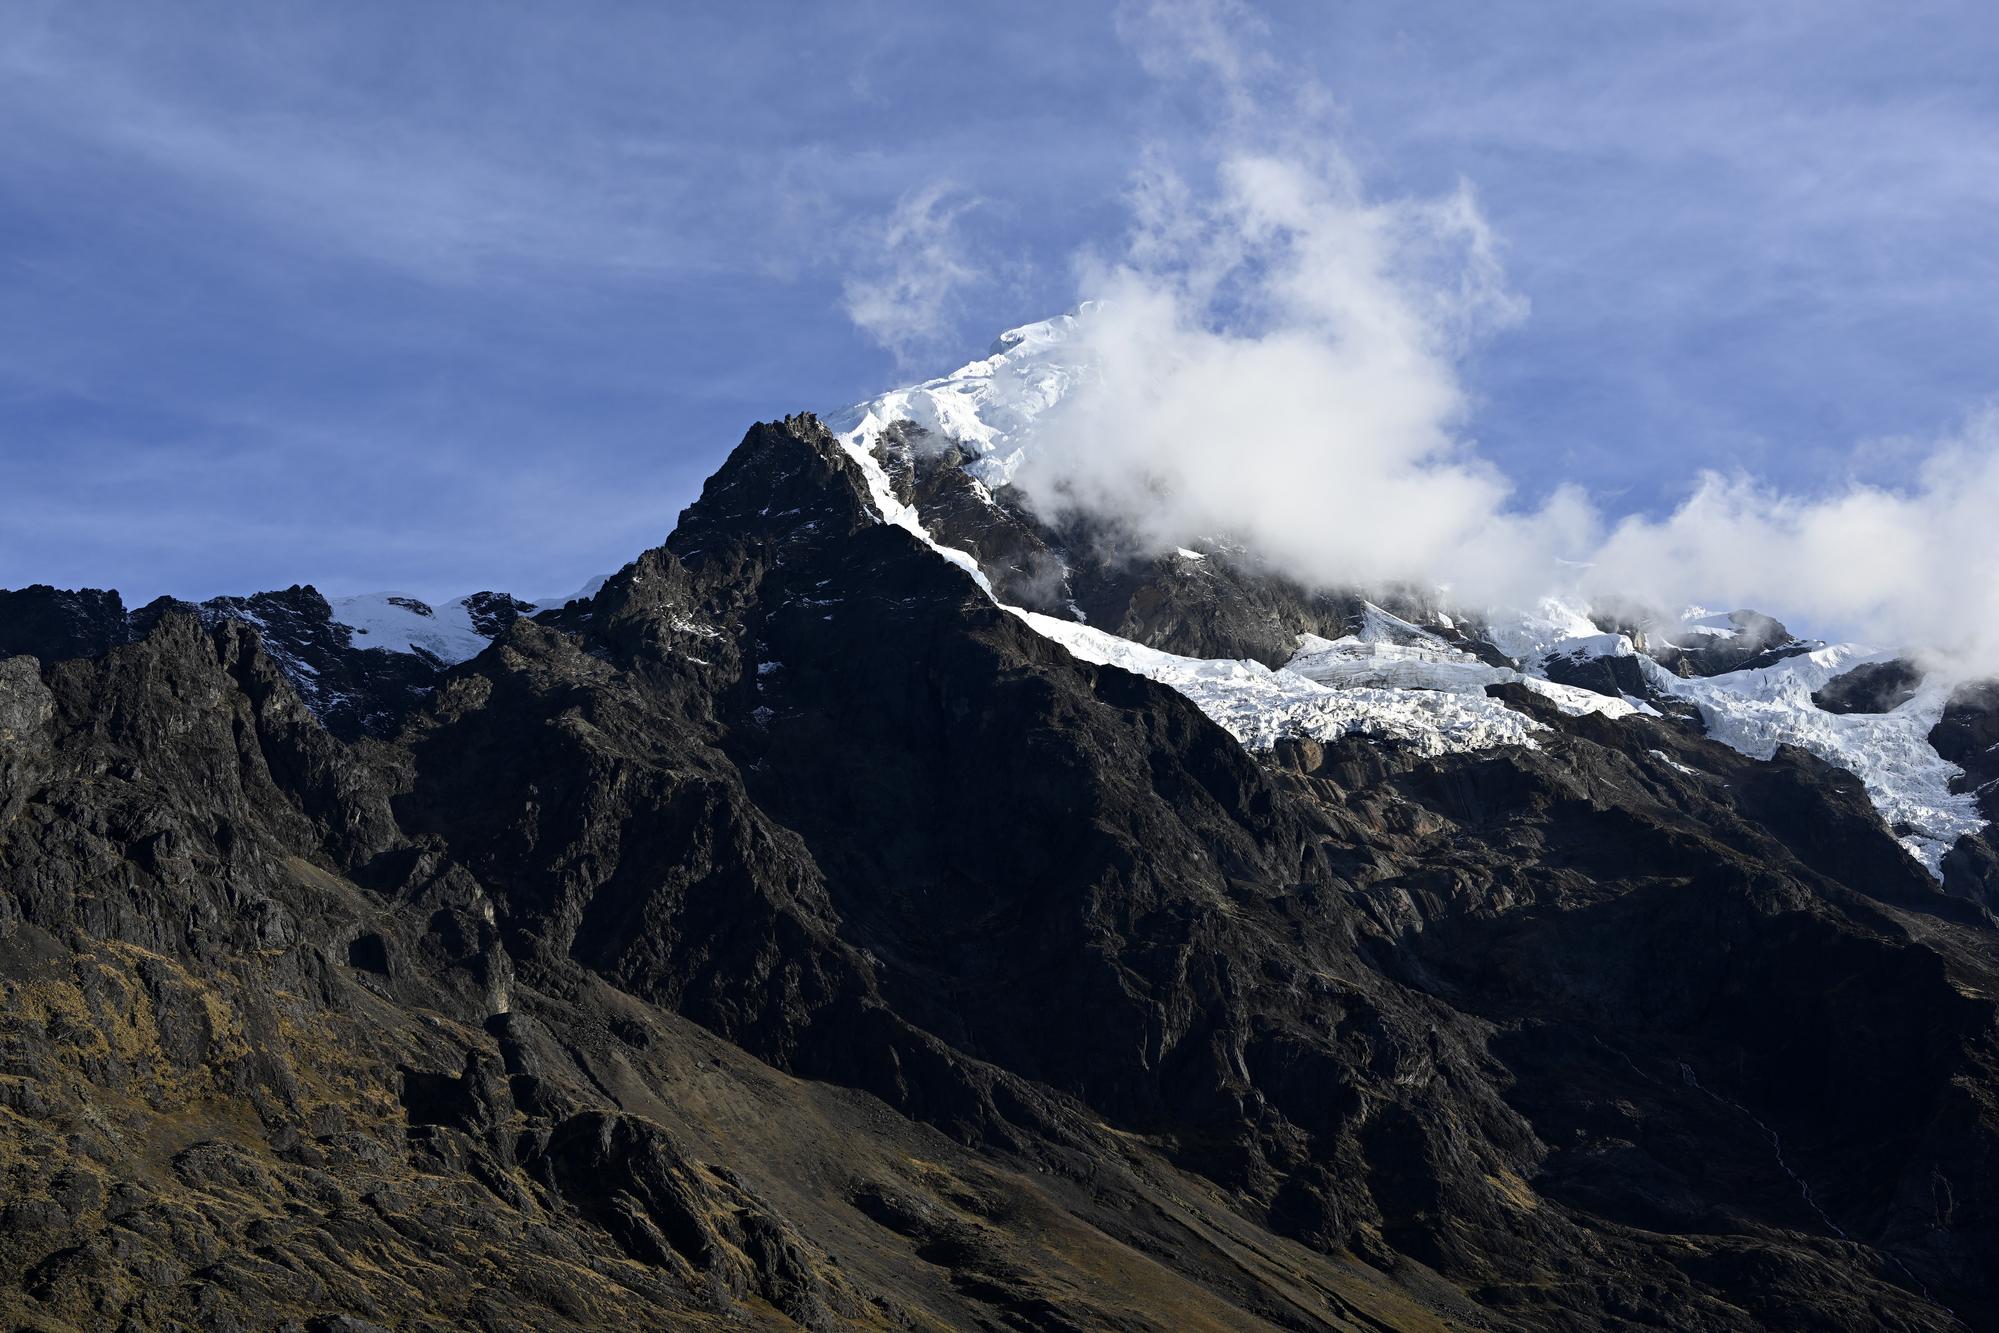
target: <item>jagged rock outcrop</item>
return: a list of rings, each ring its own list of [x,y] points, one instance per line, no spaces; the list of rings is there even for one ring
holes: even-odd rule
[[[1611,697],[1627,696],[1644,699],[1654,694],[1635,651],[1593,651],[1582,649],[1549,652],[1538,664],[1547,679]]]
[[[252,628],[177,612],[79,661],[0,661],[0,1306],[21,1327],[621,1327],[1414,1328],[1941,1328],[1999,1320],[1999,1024],[1992,916],[1937,886],[1898,846],[1853,777],[1793,749],[1756,762],[1664,719],[1569,717],[1518,685],[1493,689],[1546,726],[1541,747],[1426,757],[1353,738],[1251,756],[1178,694],[1121,670],[1078,663],[873,509],[855,465],[816,420],[754,428],[663,544],[560,613],[512,616],[488,651],[440,674],[388,736],[330,734]],[[1117,614],[1197,636],[1207,605],[1150,573]],[[959,532],[1030,581],[1037,533],[962,511]],[[909,458],[902,483],[933,512],[987,501]],[[1289,601],[1226,629],[1232,643],[1309,626]]]
[[[1914,664],[1902,658],[1887,661],[1865,663],[1835,677],[1812,695],[1812,703],[1826,711],[1836,713],[1883,713],[1891,711],[1913,697],[1922,683],[1923,673]]]
[[[1740,609],[1718,618],[1722,623],[1709,630],[1683,631],[1679,639],[1661,638],[1649,648],[1652,656],[1668,669],[1682,676],[1709,676],[1766,665],[1823,646],[1817,642],[1797,639],[1780,621],[1758,612]]]
[[[1928,740],[1940,755],[1964,770],[1953,785],[1955,790],[1975,794],[1980,812],[1988,821],[1999,820],[1999,682],[1963,686],[1954,691]],[[1999,913],[1999,842],[1990,823],[1976,834],[1962,837],[1944,859],[1945,884],[1951,891]]]
[[[262,648],[330,733],[343,740],[392,734],[437,684],[448,661],[419,643],[376,644],[366,628],[340,622],[327,598],[308,584],[243,596],[222,596],[197,604],[164,597],[129,611],[117,592],[92,589],[69,591],[36,585],[16,590],[0,590],[0,656],[27,655],[49,662],[100,655],[115,646],[138,642],[168,613],[187,613],[210,625],[236,621],[256,628]],[[473,645],[499,636],[513,622],[536,612],[534,605],[502,593],[480,592],[461,599]],[[436,617],[435,609],[416,599],[389,593],[375,600],[422,620]]]
[[[1360,629],[1369,597],[1356,590],[1309,589],[1236,542],[1209,541],[1203,549],[1158,553],[1112,519],[1082,511],[1046,518],[1009,486],[992,492],[963,468],[971,456],[959,446],[903,421],[885,431],[876,448],[899,499],[917,508],[935,540],[973,555],[1002,602],[1075,619],[1154,648],[1190,657],[1253,660],[1276,667],[1294,655],[1301,632],[1333,639]],[[1411,588],[1371,589],[1371,599],[1495,665],[1511,664],[1500,652],[1441,617],[1433,596]]]

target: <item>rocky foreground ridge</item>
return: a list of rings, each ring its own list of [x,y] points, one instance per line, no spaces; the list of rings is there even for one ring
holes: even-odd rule
[[[1478,697],[1532,724],[1532,742],[1430,752],[1363,733],[1287,736],[1253,754],[1175,689],[1072,654],[883,512],[882,479],[1008,603],[1062,610],[1159,652],[1265,661],[1307,633],[1335,642],[1379,604],[1289,588],[1218,551],[1147,564],[1097,534],[1056,533],[907,433],[876,443],[873,473],[813,419],[755,427],[662,544],[566,607],[495,614],[489,648],[458,664],[411,654],[384,688],[324,684],[353,636],[307,653],[317,594],[294,589],[298,620],[173,605],[76,617],[77,595],[29,589],[1,601],[0,726],[0,1305],[16,1328],[1904,1328],[1999,1326],[1999,963],[1983,833],[1954,843],[1940,879],[1908,853],[1857,777],[1795,747],[1758,759],[1704,734],[1699,710],[1577,711],[1523,680],[1495,679]],[[1993,711],[1966,694],[1934,733],[1968,784],[1992,779]],[[1906,680],[1884,672],[1831,690],[1828,709],[1889,707]],[[1589,653],[1572,688],[1629,695],[1614,653]],[[1515,660],[1452,619],[1453,651]],[[1442,636],[1434,608],[1389,605],[1399,621]]]

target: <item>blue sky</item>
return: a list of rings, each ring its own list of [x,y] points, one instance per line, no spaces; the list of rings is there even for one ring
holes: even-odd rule
[[[999,329],[1068,308],[1080,297],[1077,255],[1120,245],[1133,173],[1148,159],[1200,160],[1224,113],[1209,88],[1148,60],[1148,17],[1136,8],[1029,0],[979,9],[918,3],[149,5],[0,0],[0,587],[42,581],[194,596],[311,581],[332,594],[394,587],[436,597],[483,587],[561,594],[656,542],[750,421],[801,408],[829,409],[978,355]],[[1924,446],[1998,392],[1999,19],[1980,4],[1391,4],[1265,4],[1220,18],[1245,45],[1269,54],[1247,76],[1279,90],[1315,83],[1331,101],[1326,125],[1381,198],[1473,188],[1526,317],[1477,343],[1461,370],[1473,404],[1466,430],[1530,505],[1567,480],[1613,512],[1670,510],[1705,468],[1735,469],[1804,495],[1859,477],[1892,484]],[[894,218],[926,221],[941,285],[871,332],[851,318],[852,292],[878,283]]]

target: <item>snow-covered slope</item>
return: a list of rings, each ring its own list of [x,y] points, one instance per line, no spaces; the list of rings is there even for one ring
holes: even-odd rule
[[[1489,665],[1462,651],[1441,643],[1438,647],[1365,641],[1351,635],[1334,641],[1310,634],[1301,634],[1297,653],[1284,669],[1330,687],[1379,687],[1466,693],[1479,693],[1489,684],[1520,679],[1518,671]]]
[[[1935,681],[1889,713],[1831,713],[1815,705],[1811,695],[1842,670],[1891,656],[1851,645],[1828,646],[1789,639],[1779,622],[1753,612],[1690,609],[1675,623],[1645,627],[1652,644],[1642,651],[1619,626],[1597,623],[1587,608],[1550,597],[1527,609],[1489,608],[1480,613],[1484,638],[1517,665],[1499,666],[1370,603],[1358,631],[1334,640],[1304,633],[1292,658],[1274,670],[1253,661],[1178,657],[1070,620],[1015,609],[1031,626],[1088,661],[1117,664],[1176,688],[1251,748],[1266,748],[1284,736],[1331,737],[1357,731],[1408,743],[1429,754],[1507,744],[1534,745],[1535,723],[1483,693],[1488,685],[1517,681],[1571,712],[1629,716],[1674,697],[1697,707],[1711,737],[1755,757],[1769,757],[1780,744],[1799,746],[1857,774],[1905,847],[1933,872],[1959,836],[1983,827],[1972,796],[1949,790],[1961,772],[1928,743],[1950,689]],[[973,556],[935,541],[915,509],[898,499],[873,450],[887,428],[905,419],[974,453],[965,470],[989,487],[1010,481],[1030,448],[1035,420],[1092,374],[1076,316],[1063,316],[1003,333],[986,356],[937,379],[887,393],[829,417],[886,520],[906,528],[992,589]]]
[[[1509,657],[1524,661],[1540,656],[1559,643],[1598,634],[1600,628],[1580,609],[1554,597],[1547,597],[1528,610],[1497,610],[1489,616],[1489,636],[1492,643]]]
[[[1857,666],[1893,657],[1853,645],[1835,645],[1759,668],[1685,680],[1660,672],[1660,680],[1673,693],[1697,704],[1712,737],[1756,758],[1768,758],[1779,745],[1795,745],[1857,775],[1905,848],[1937,874],[1943,856],[1959,837],[1984,827],[1972,793],[1952,793],[1951,784],[1963,771],[1939,755],[1927,738],[1940,719],[1951,689],[1942,682],[1926,682],[1910,699],[1886,713],[1832,713],[1817,707],[1811,696],[1834,677]]]
[[[1074,656],[1093,663],[1115,665],[1165,684],[1182,693],[1250,749],[1268,749],[1285,736],[1329,740],[1355,732],[1405,744],[1426,755],[1510,745],[1535,746],[1533,735],[1542,725],[1479,691],[1455,688],[1395,688],[1346,683],[1329,686],[1284,667],[1274,670],[1252,661],[1199,659],[1167,654],[1076,622],[1009,608],[1042,634],[1064,645]]]
[[[333,620],[353,631],[352,646],[402,652],[420,651],[446,664],[454,664],[474,657],[490,643],[494,630],[483,632],[475,623],[468,597],[433,606],[407,594],[387,592],[330,598]]]
[[[1376,687],[1358,682],[1321,683],[1287,667],[1274,670],[1254,661],[1191,658],[1166,653],[1083,624],[1013,607],[1006,608],[1083,660],[1119,666],[1177,689],[1250,749],[1268,749],[1285,736],[1325,740],[1358,732],[1406,744],[1427,755],[1508,745],[1533,746],[1538,723],[1484,694],[1469,672],[1440,678],[1428,687]],[[990,595],[993,589],[970,553],[936,542],[913,507],[899,500],[872,446],[903,404],[912,400],[931,405],[943,421],[986,404],[979,387],[1007,365],[1010,347],[1060,345],[1045,333],[1052,322],[1002,336],[1000,352],[953,377],[883,398],[850,413],[839,439],[866,479],[870,495],[884,520],[910,531],[946,559],[970,571]],[[1377,642],[1360,649],[1393,648],[1396,639],[1436,642],[1446,655],[1464,657],[1420,628],[1372,607],[1367,632]],[[1548,692],[1568,711],[1596,711],[1619,702],[1554,685]],[[1321,661],[1345,648],[1320,638],[1305,647]],[[1001,431],[977,436],[982,443],[1006,439]],[[1421,643],[1403,650],[1411,655],[1432,651]]]
[[[1035,418],[1091,373],[1077,344],[1078,316],[1088,313],[1088,303],[1077,312],[1002,332],[986,355],[945,376],[887,394],[829,415],[828,424],[836,433],[866,451],[885,429],[898,421],[910,421],[979,455],[967,469],[988,487],[1009,482],[1021,460],[1023,444]]]

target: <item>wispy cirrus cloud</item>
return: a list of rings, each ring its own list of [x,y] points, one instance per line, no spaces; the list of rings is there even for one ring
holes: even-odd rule
[[[904,195],[884,220],[860,229],[857,258],[843,286],[844,309],[857,328],[892,353],[902,365],[914,364],[919,355],[934,355],[956,325],[963,292],[980,278],[980,270],[960,233],[959,220],[981,202],[951,181],[934,181]]]
[[[665,274],[748,263],[769,234],[738,233],[739,247],[725,250],[698,225],[703,206],[683,185],[719,169],[722,154],[656,125],[609,137],[595,121],[514,112],[503,103],[477,105],[443,87],[427,98],[375,95],[329,78],[337,47],[253,40],[257,62],[270,61],[267,77],[203,86],[201,68],[134,60],[84,41],[55,24],[0,47],[0,107],[17,129],[12,150],[0,150],[20,170],[75,171],[79,154],[107,175],[149,177],[158,189],[176,191],[183,209],[235,219],[286,245],[384,265],[409,275],[446,282],[489,281],[511,269],[606,275]]]

